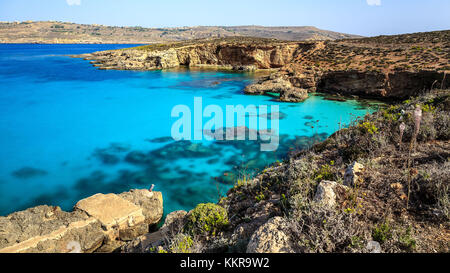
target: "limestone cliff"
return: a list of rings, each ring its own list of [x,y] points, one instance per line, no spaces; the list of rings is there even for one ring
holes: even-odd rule
[[[279,68],[284,66],[292,61],[299,48],[307,47],[313,45],[310,43],[287,43],[269,39],[223,39],[219,40],[207,40],[146,46],[127,49],[98,52],[91,54],[87,54],[76,56],[89,60],[94,60],[94,65],[102,69],[137,70],[166,69],[182,66],[188,66],[193,67],[198,66],[239,70],[249,70]]]
[[[449,86],[450,80],[446,75],[450,69],[450,31],[435,32],[335,41],[299,42],[289,42],[270,39],[246,38],[207,39],[145,46],[121,50],[106,51],[76,56],[89,60],[97,67],[101,69],[144,70],[175,68],[180,66],[217,68],[245,71],[266,70],[271,69],[273,73],[270,77],[263,78],[257,83],[247,88],[246,93],[253,94],[280,93],[280,101],[302,101],[305,97],[305,92],[326,92],[377,98],[404,98],[432,88],[444,88]]]

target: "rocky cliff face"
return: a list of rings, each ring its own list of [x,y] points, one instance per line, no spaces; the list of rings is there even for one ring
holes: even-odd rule
[[[382,98],[406,98],[417,95],[421,91],[428,90],[433,87],[450,86],[450,78],[445,77],[445,72],[427,71],[412,72],[408,71],[395,71],[385,74],[380,72],[346,71],[332,71],[324,74],[318,78],[316,89],[322,92],[334,92],[345,95],[357,95],[365,97]]]
[[[180,66],[203,67],[249,71],[264,69],[276,70],[271,76],[260,79],[258,83],[247,87],[246,93],[253,94],[280,93],[280,101],[303,101],[306,97],[305,92],[321,92],[338,93],[344,95],[355,95],[376,98],[404,98],[435,87],[444,88],[449,86],[450,80],[446,75],[450,70],[450,31],[435,32],[372,38],[322,42],[286,42],[269,39],[247,38],[235,38],[203,40],[144,46],[130,49],[100,52],[75,56],[91,60],[95,66],[101,69],[143,70],[175,68]]]
[[[195,43],[187,43],[173,44],[173,46],[161,49],[157,46],[141,47],[123,50],[98,52],[91,54],[78,55],[87,60],[94,60],[94,65],[102,69],[137,70],[166,69],[182,66],[208,66],[216,68],[221,68],[239,70],[249,70],[279,68],[292,61],[295,53],[301,47],[307,46],[309,44],[287,43],[274,42],[271,40],[258,40],[259,42],[255,44],[251,44],[244,42],[232,42],[212,40]]]

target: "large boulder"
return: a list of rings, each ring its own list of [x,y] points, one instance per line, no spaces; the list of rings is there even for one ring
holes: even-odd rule
[[[75,206],[75,210],[80,210],[99,220],[109,239],[114,240],[119,239],[123,241],[128,241],[146,233],[149,231],[149,226],[158,223],[162,216],[163,206],[162,196],[160,192],[151,192],[147,190],[131,190],[133,191],[123,193],[119,195],[113,194],[98,194],[79,201]]]
[[[40,206],[13,213],[5,217],[0,217],[0,253],[54,253],[77,252],[91,252],[101,246],[105,238],[105,234],[102,228],[100,221],[92,217],[81,211],[72,212],[72,213],[62,211],[59,207],[43,206]]]
[[[151,192],[147,190],[133,190],[119,195],[113,194],[98,194],[79,201],[72,212],[64,212],[58,207],[40,206],[13,213],[5,217],[0,217],[0,253],[23,253],[28,252],[51,253],[80,252],[92,252],[96,251],[109,252],[120,247],[125,242],[149,232],[149,226],[159,222],[163,213],[163,201],[161,192]]]
[[[289,224],[287,220],[281,217],[274,217],[257,229],[255,233],[251,237],[250,241],[247,247],[247,253],[293,253],[295,252],[293,247],[294,243],[290,235]]]
[[[163,215],[163,198],[161,192],[154,191],[150,192],[149,190],[145,189],[134,189],[127,192],[122,193],[118,195],[118,196],[132,203],[141,208],[142,208],[142,212],[145,218],[145,222],[150,225],[158,223],[161,219]]]

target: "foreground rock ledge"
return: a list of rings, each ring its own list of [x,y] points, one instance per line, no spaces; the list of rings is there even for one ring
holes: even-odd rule
[[[13,213],[5,217],[0,217],[0,253],[54,253],[77,252],[94,252],[101,248],[106,248],[110,245],[120,246],[125,242],[147,233],[150,226],[159,222],[163,214],[163,201],[161,192],[150,192],[146,190],[133,190],[120,194],[98,194],[79,201],[72,212],[62,211],[59,207],[47,206],[40,206]]]

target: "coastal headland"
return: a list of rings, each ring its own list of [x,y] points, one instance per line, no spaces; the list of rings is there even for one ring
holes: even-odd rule
[[[281,41],[273,39],[238,37],[198,40],[149,45],[126,49],[98,52],[76,56],[90,61],[100,69],[137,70],[170,69],[184,66],[242,71],[254,71],[265,70],[270,72],[269,76],[261,77],[259,81],[244,89],[247,94],[279,93],[279,101],[301,101],[307,98],[307,92],[322,92],[337,95],[356,96],[381,99],[404,99],[418,94],[422,91],[434,88],[444,88],[449,86],[450,80],[446,75],[450,70],[450,31],[439,31],[434,32],[331,41],[299,42]]]
[[[299,102],[307,98],[309,91],[330,93],[337,98],[344,96],[371,97],[388,101],[392,106],[358,120],[307,150],[293,150],[284,161],[275,163],[253,177],[243,176],[236,180],[233,188],[216,204],[200,204],[191,211],[176,211],[168,215],[163,226],[154,233],[150,226],[160,221],[162,214],[162,198],[159,193],[139,190],[117,195],[95,195],[77,203],[73,212],[64,212],[56,207],[42,206],[0,217],[0,252],[70,252],[73,246],[83,252],[114,252],[190,253],[201,252],[263,253],[382,252],[450,252],[449,210],[450,100],[448,72],[450,68],[450,31],[434,32],[331,41],[291,42],[257,38],[225,38],[166,43],[73,56],[90,60],[100,69],[137,70],[167,69],[184,66],[249,71],[265,70],[271,73],[245,88],[247,94],[279,93],[279,101]],[[110,209],[112,204],[118,208],[113,210],[97,210],[103,206]],[[80,229],[83,236],[73,235]]]

